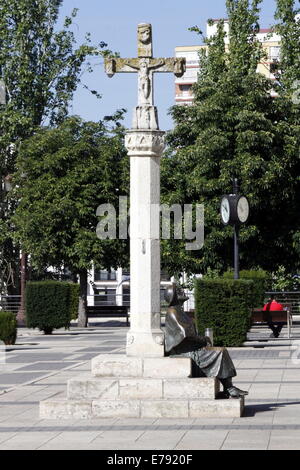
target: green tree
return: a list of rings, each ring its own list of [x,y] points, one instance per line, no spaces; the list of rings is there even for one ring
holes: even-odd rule
[[[106,54],[106,44],[102,42],[96,48],[92,46],[88,34],[84,43],[77,46],[71,27],[77,12],[76,8],[65,20],[62,29],[58,30],[57,25],[60,7],[64,0],[0,0],[0,78],[4,80],[6,86],[7,104],[0,106],[0,187],[5,179],[15,171],[15,164],[20,142],[33,134],[38,126],[45,123],[53,124],[62,122],[68,112],[68,105],[79,83],[83,67],[91,71],[91,66],[86,60],[89,55]],[[6,194],[2,192],[0,202],[2,206],[0,226],[0,279],[7,278],[4,273],[10,265],[9,271],[16,277],[20,249],[12,243],[13,227],[10,222],[10,215],[14,212],[17,201],[12,201],[7,205]]]
[[[205,272],[208,268],[224,270],[233,265],[233,241],[232,228],[223,226],[220,221],[219,208],[220,199],[223,194],[232,192],[232,178],[238,177],[242,192],[249,197],[251,212],[249,222],[240,230],[241,250],[241,269],[251,269],[259,266],[271,271],[281,264],[288,265],[290,269],[296,269],[299,264],[294,239],[299,223],[298,211],[299,203],[299,176],[300,172],[299,149],[299,131],[289,119],[292,102],[281,94],[274,100],[274,93],[280,93],[280,86],[255,72],[264,53],[256,37],[259,26],[259,6],[262,0],[226,0],[229,23],[229,49],[224,46],[224,29],[221,21],[216,36],[207,41],[208,51],[200,56],[201,73],[194,89],[195,97],[194,104],[189,107],[174,107],[171,112],[175,122],[175,129],[168,135],[169,157],[163,159],[162,169],[163,193],[164,200],[181,203],[202,203],[205,207],[205,247],[197,252],[185,252],[183,245],[172,242],[164,242],[163,260],[166,268],[172,271]],[[174,253],[175,262],[169,263],[167,253]]]
[[[277,0],[277,7],[275,17],[278,21],[275,27],[276,32],[280,35],[281,39],[280,70],[279,79],[285,93],[296,94],[298,99],[300,98],[299,88],[300,90],[300,53],[300,14],[299,1],[293,0]],[[298,8],[296,8],[296,3],[298,4]]]
[[[86,308],[87,282],[87,271],[94,261],[95,267],[107,268],[128,265],[127,252],[127,242],[123,240],[99,240],[96,235],[96,228],[100,218],[96,216],[97,207],[101,204],[112,203],[117,210],[119,195],[126,195],[128,186],[128,162],[123,144],[123,129],[119,124],[120,112],[110,119],[114,119],[111,130],[106,123],[83,122],[79,117],[67,118],[58,128],[42,130],[22,143],[17,161],[18,171],[15,176],[15,188],[11,195],[20,201],[13,219],[17,239],[30,255],[30,262],[32,266],[42,271],[45,266],[66,267],[80,276],[80,298],[79,323],[82,327],[87,325]]]
[[[280,85],[280,95],[286,99],[290,104],[286,114],[293,136],[290,140],[289,146],[287,146],[286,151],[288,155],[294,154],[294,158],[299,160],[300,144],[300,43],[300,14],[299,1],[293,0],[277,0],[277,7],[275,17],[278,22],[274,28],[281,37],[281,49],[278,78]],[[299,259],[300,253],[300,232],[299,223],[295,226],[293,241],[293,245]],[[296,180],[299,181],[299,171],[295,176]],[[286,263],[281,263],[286,268]],[[299,197],[297,201],[299,208]],[[289,273],[287,273],[287,278],[289,277]],[[295,210],[298,210],[296,205]]]

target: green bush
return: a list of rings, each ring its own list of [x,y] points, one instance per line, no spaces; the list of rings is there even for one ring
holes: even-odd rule
[[[26,318],[27,326],[31,328],[38,328],[47,334],[51,334],[54,329],[63,327],[68,328],[70,324],[71,318],[75,310],[75,302],[74,298],[75,292],[75,288],[73,288],[71,283],[56,281],[40,281],[36,282],[28,282],[26,288]]]
[[[204,334],[206,328],[213,328],[214,340],[214,346],[238,347],[246,340],[246,334],[250,327],[250,322],[251,306],[253,298],[253,281],[243,280],[219,279],[198,279],[195,284],[195,318],[197,327],[199,334]]]
[[[265,292],[269,290],[271,286],[271,275],[267,272],[261,269],[255,270],[241,270],[239,274],[240,279],[248,280],[252,280],[254,282],[253,289],[253,298],[251,306],[253,308],[262,307],[265,302]],[[233,271],[228,271],[223,274],[223,278],[228,279],[233,279]]]
[[[272,273],[272,285],[267,290],[274,291],[287,291],[300,290],[300,278],[292,273],[289,273],[284,266],[280,265],[276,271]]]
[[[15,344],[17,336],[17,323],[16,316],[14,313],[5,311],[0,311],[0,340],[4,342],[6,345],[10,345]]]

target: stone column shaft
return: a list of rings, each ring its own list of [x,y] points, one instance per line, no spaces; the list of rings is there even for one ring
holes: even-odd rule
[[[127,336],[127,356],[163,357],[164,353],[164,336],[160,326],[160,216],[159,212],[160,198],[160,158],[164,147],[163,138],[163,132],[154,130],[129,130],[125,142],[130,158],[130,266],[130,290],[131,294],[130,307],[130,329]]]

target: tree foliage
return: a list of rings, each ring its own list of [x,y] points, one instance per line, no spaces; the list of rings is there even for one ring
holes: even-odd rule
[[[292,94],[296,92],[299,99],[300,79],[300,14],[299,1],[295,0],[277,0],[277,7],[275,17],[277,19],[277,23],[275,27],[276,32],[281,36],[281,54],[280,63],[281,75],[280,80],[285,92]]]
[[[98,240],[96,230],[99,219],[96,215],[97,207],[101,204],[111,203],[117,209],[119,201],[118,197],[127,193],[129,176],[127,159],[123,144],[123,129],[119,121],[122,114],[118,112],[109,119],[113,122],[112,129],[102,122],[84,122],[78,117],[67,118],[58,128],[43,129],[22,143],[17,162],[18,169],[14,179],[14,189],[11,193],[11,197],[20,200],[13,219],[16,239],[30,256],[31,266],[41,271],[50,266],[67,268],[74,274],[79,274],[80,282],[79,309],[79,326],[87,326],[87,270],[94,266],[108,269],[122,265],[128,265],[128,249],[126,240]]]
[[[7,89],[7,104],[1,111],[0,118],[1,134],[0,147],[6,151],[7,147],[13,143],[32,135],[36,127],[48,121],[52,124],[61,122],[66,116],[68,112],[68,105],[80,81],[83,65],[90,69],[86,59],[89,55],[100,54],[100,50],[106,47],[105,43],[100,43],[97,50],[91,43],[87,34],[85,43],[77,46],[71,26],[78,10],[74,9],[70,17],[65,18],[64,25],[61,30],[57,30],[59,10],[63,0],[12,0],[8,2],[4,0],[0,0],[0,70]],[[13,170],[15,166],[9,164],[11,159],[7,158],[7,163],[9,170]]]
[[[68,113],[68,105],[80,81],[83,70],[91,70],[90,64],[86,60],[90,54],[96,55],[108,53],[105,42],[93,47],[88,34],[83,44],[77,45],[72,30],[72,24],[77,12],[76,8],[65,20],[61,29],[58,28],[59,11],[63,0],[0,0],[0,76],[5,82],[7,97],[6,105],[0,105],[0,251],[1,255],[0,266],[0,280],[6,284],[16,285],[19,257],[19,248],[12,243],[13,227],[10,220],[18,201],[7,202],[7,194],[2,191],[3,180],[16,171],[16,160],[20,143],[28,137],[32,136],[40,125],[61,123]]]
[[[274,30],[281,36],[281,50],[278,79],[280,86],[280,96],[288,102],[285,113],[290,129],[290,138],[285,149],[288,157],[292,158],[294,162],[299,161],[300,157],[300,52],[300,9],[299,0],[277,0],[277,8],[275,16],[277,23]],[[295,218],[291,221],[294,225],[292,244],[296,253],[294,265],[298,266],[300,253],[300,229],[297,215],[296,214],[299,203],[299,171],[294,171],[295,184],[297,195],[293,191],[292,196],[295,200],[294,208],[295,214]],[[290,265],[286,262],[282,262],[278,269],[282,268],[291,273]]]
[[[118,267],[121,263],[126,264],[126,248],[122,241],[99,240],[96,235],[96,227],[99,219],[96,215],[96,209],[101,204],[112,203],[117,209],[119,194],[126,194],[128,185],[128,161],[124,150],[122,136],[122,127],[114,126],[110,131],[103,122],[84,122],[78,117],[69,117],[57,128],[46,128],[37,133],[21,145],[17,162],[19,168],[14,181],[15,187],[11,196],[20,200],[13,219],[15,226],[16,238],[30,255],[31,265],[41,269],[46,266],[59,267],[63,265],[69,268],[74,274],[92,266],[92,262],[101,267]]]
[[[260,43],[255,39],[259,26],[259,7],[262,0],[227,0],[227,11],[229,22],[229,42],[228,51],[224,44],[224,28],[220,21],[217,34],[207,41],[208,51],[200,56],[200,74],[194,89],[194,104],[189,107],[174,107],[171,112],[175,122],[175,129],[168,135],[169,149],[169,158],[163,159],[163,182],[167,181],[163,188],[164,200],[182,203],[202,203],[205,207],[205,242],[203,250],[188,253],[176,242],[164,242],[164,254],[175,253],[176,263],[169,264],[167,256],[163,256],[165,266],[171,271],[205,272],[208,268],[225,270],[233,265],[233,236],[231,226],[225,227],[220,222],[219,207],[221,195],[232,192],[232,179],[238,177],[242,192],[249,198],[251,211],[249,222],[241,228],[240,236],[241,246],[241,268],[250,269],[258,266],[271,271],[281,264],[288,265],[290,269],[297,269],[299,261],[295,239],[299,225],[299,176],[300,172],[299,149],[299,127],[295,119],[299,114],[290,99],[282,93],[280,86],[256,72],[257,66],[264,54]],[[273,99],[274,91],[279,95]]]

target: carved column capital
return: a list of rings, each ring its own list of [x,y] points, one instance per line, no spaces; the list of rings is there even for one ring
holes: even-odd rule
[[[157,130],[130,130],[126,132],[125,139],[125,145],[128,151],[128,156],[140,156],[142,157],[147,156],[151,157],[153,156],[157,157],[161,157],[165,147],[164,138],[164,132]]]

